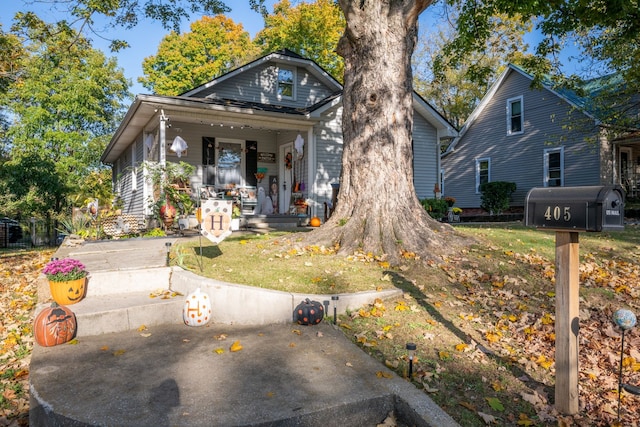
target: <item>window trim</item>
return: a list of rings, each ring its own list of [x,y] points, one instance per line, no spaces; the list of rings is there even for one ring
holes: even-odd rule
[[[483,158],[477,158],[475,161],[475,193],[480,195],[480,166],[482,162],[487,162],[487,182],[491,182],[491,157],[485,157]]]
[[[521,94],[520,96],[514,97],[507,99],[507,107],[506,105],[507,113],[506,117],[507,123],[507,135],[516,135],[524,133],[524,104],[523,97]],[[511,121],[512,117],[512,105],[519,100],[520,104],[520,131],[512,131],[512,125]]]
[[[277,70],[276,77],[277,75],[276,94],[279,100],[296,100],[297,91],[296,88],[297,75],[296,71],[297,71],[295,67],[288,67],[278,65]],[[280,94],[280,86],[281,82],[280,77],[280,70],[286,71],[290,71],[292,74],[292,95],[290,96]]]
[[[559,147],[544,149],[543,156],[543,183],[544,187],[549,187],[549,155],[553,153],[560,153],[560,186],[564,187],[565,184],[564,179],[564,146]]]

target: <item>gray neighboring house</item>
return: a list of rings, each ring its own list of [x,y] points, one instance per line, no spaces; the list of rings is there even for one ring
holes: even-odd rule
[[[443,181],[443,195],[456,198],[456,206],[463,208],[479,208],[481,204],[480,184],[484,182],[502,181],[515,182],[518,187],[511,200],[511,207],[523,207],[526,195],[531,188],[538,187],[622,184],[630,195],[635,196],[640,170],[640,139],[638,134],[614,141],[608,140],[602,123],[588,111],[587,100],[570,91],[556,91],[547,86],[537,89],[531,87],[533,77],[517,66],[509,65],[481,101],[442,157]]]
[[[124,204],[122,213],[135,216],[143,228],[152,214],[148,201],[152,195],[152,188],[145,176],[144,162],[160,164],[184,161],[197,167],[191,179],[191,190],[201,188],[218,191],[231,187],[263,188],[268,195],[272,188],[278,190],[274,202],[277,214],[292,215],[291,202],[295,197],[308,201],[308,215],[323,217],[324,203],[331,200],[333,183],[338,183],[341,170],[342,142],[341,120],[342,114],[342,85],[314,62],[285,49],[264,56],[178,96],[138,95],[100,158],[103,163],[112,165],[113,188]],[[433,187],[439,180],[440,162],[439,151],[440,139],[457,135],[452,126],[426,102],[416,94],[414,98],[414,175],[416,190],[420,198],[433,197]],[[188,147],[179,157],[171,148],[178,139],[185,141]],[[296,193],[292,194],[293,183],[299,183]],[[255,176],[265,174],[261,181]]]

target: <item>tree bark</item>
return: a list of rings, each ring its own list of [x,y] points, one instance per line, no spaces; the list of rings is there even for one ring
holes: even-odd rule
[[[455,245],[453,228],[432,219],[418,200],[413,183],[412,129],[413,122],[411,58],[417,38],[417,17],[433,0],[339,0],[346,19],[346,30],[338,45],[338,53],[345,58],[345,79],[343,95],[343,149],[341,183],[336,208],[328,222],[304,239],[309,243],[339,245],[339,253],[350,254],[358,250],[384,257],[393,265],[401,263],[404,252],[412,252],[427,257],[447,252]]]

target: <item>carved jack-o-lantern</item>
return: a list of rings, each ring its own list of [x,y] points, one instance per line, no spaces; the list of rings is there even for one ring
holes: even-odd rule
[[[186,298],[185,304],[183,310],[183,319],[186,325],[191,326],[201,326],[207,324],[210,320],[212,311],[210,298],[207,294],[200,291],[198,287],[194,292],[190,293]]]
[[[37,343],[42,346],[47,347],[65,343],[71,340],[75,335],[77,325],[75,315],[68,307],[61,306],[54,302],[51,306],[42,310],[36,317],[34,321],[34,336]]]
[[[85,295],[86,278],[79,279],[62,282],[49,281],[51,294],[54,301],[61,305],[69,305],[77,303],[83,299]]]

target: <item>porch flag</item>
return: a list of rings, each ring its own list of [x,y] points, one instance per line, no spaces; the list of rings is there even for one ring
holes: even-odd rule
[[[181,157],[182,152],[187,150],[188,146],[185,140],[179,136],[176,136],[173,141],[172,146],[171,144],[170,150],[176,153],[178,157]]]

